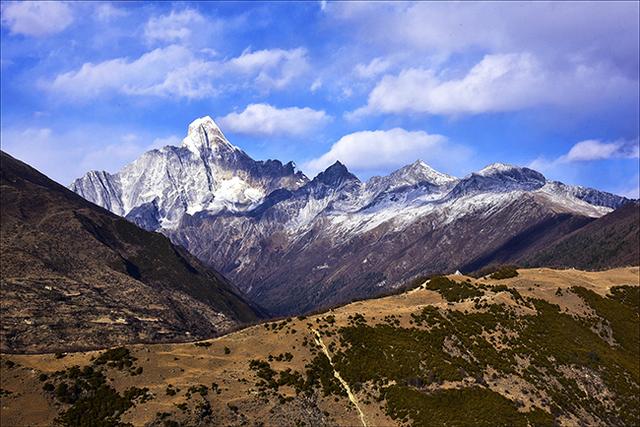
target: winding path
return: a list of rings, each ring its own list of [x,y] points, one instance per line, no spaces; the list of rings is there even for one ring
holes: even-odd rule
[[[362,423],[363,427],[368,427],[366,421],[365,416],[359,405],[357,398],[352,392],[347,382],[341,377],[340,373],[336,370],[329,352],[328,349],[322,340],[321,335],[318,330],[312,328],[312,331],[316,334],[315,340],[316,344],[320,345],[332,368],[334,373],[335,378],[337,378],[347,393],[349,400],[353,403],[357,410],[359,414],[360,419]]]

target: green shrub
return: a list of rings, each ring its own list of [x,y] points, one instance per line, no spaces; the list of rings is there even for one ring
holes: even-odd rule
[[[186,396],[188,400],[192,395],[197,393],[201,395],[203,397],[207,395],[208,393],[208,388],[206,385],[200,384],[199,385],[195,385],[190,387],[187,391]]]
[[[106,365],[110,367],[115,367],[121,370],[132,367],[133,364],[136,359],[137,358],[133,357],[128,349],[124,347],[118,347],[106,351],[96,358],[93,363],[96,365]]]
[[[442,276],[437,276],[430,279],[426,286],[427,289],[439,292],[448,302],[458,302],[468,298],[478,297],[484,295],[483,291],[465,282],[457,282],[446,277]]]
[[[516,277],[518,276],[518,273],[515,267],[509,266],[503,266],[498,269],[489,276],[490,278],[495,280],[499,280]]]

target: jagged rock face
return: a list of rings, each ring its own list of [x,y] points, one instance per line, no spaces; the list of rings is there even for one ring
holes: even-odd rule
[[[315,182],[323,184],[330,187],[338,187],[345,183],[352,181],[359,182],[358,178],[349,172],[345,166],[338,161],[324,171],[318,174],[314,179]]]
[[[133,221],[141,220],[140,225],[147,228],[157,224],[157,228],[171,229],[177,226],[184,215],[202,212],[216,213],[225,210],[240,212],[251,210],[258,206],[270,192],[280,188],[295,189],[309,181],[304,175],[295,172],[293,163],[283,164],[277,160],[255,161],[240,149],[230,144],[210,117],[203,117],[190,124],[188,134],[180,147],[168,146],[144,153],[141,157],[115,174],[93,171],[74,181],[69,188],[89,200]]]
[[[385,292],[423,272],[450,272],[470,266],[479,268],[495,259],[512,262],[527,252],[576,229],[622,205],[627,199],[607,193],[546,180],[542,174],[531,169],[496,163],[461,179],[438,172],[419,160],[383,177],[374,177],[363,183],[338,161],[310,181],[300,173],[295,173],[292,164],[283,165],[278,161],[257,162],[229,143],[214,122],[206,118],[192,122],[182,147],[167,147],[149,152],[114,176],[112,186],[101,185],[92,172],[74,183],[73,188],[96,203],[116,209],[121,205],[128,218],[149,229],[158,229],[202,260],[222,271],[253,298],[278,315],[311,310]],[[121,188],[118,200],[111,201],[104,189]],[[525,243],[513,243],[515,237]]]
[[[508,165],[496,163],[487,167],[476,173],[474,173],[460,181],[452,191],[450,196],[455,197],[459,197],[468,194],[488,193],[491,192],[496,193],[516,191],[533,191],[539,189],[545,185],[546,181],[545,177],[538,172],[528,168],[516,168]]]

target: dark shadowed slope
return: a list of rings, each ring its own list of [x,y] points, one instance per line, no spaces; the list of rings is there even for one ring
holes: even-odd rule
[[[597,270],[625,266],[635,266],[640,264],[640,204],[636,202],[631,202],[562,238],[550,246],[525,259],[522,264],[532,266],[571,267],[587,270]]]
[[[594,221],[592,218],[564,213],[545,218],[541,221],[532,221],[530,225],[512,237],[508,239],[499,246],[484,253],[478,257],[460,267],[459,270],[465,272],[478,272],[485,269],[501,265],[518,264],[521,260],[529,257],[554,244],[567,235]]]
[[[171,341],[210,336],[229,330],[241,323],[255,320],[260,315],[223,276],[207,268],[181,247],[175,246],[161,234],[145,231],[125,220],[89,202],[25,164],[2,152],[0,177],[1,197],[1,260],[2,312],[1,351],[33,352],[110,346],[118,343]]]

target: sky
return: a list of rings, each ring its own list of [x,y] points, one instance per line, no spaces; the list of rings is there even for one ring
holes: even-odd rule
[[[1,134],[2,149],[65,185],[92,169],[114,172],[149,149],[181,143],[191,120],[207,115],[213,117],[230,141],[256,159],[291,160],[310,177],[339,160],[362,179],[386,174],[419,158],[438,170],[461,177],[496,161],[531,167],[553,179],[638,198],[639,164],[639,2],[466,2],[376,3],[319,1],[296,2],[1,2]]]

